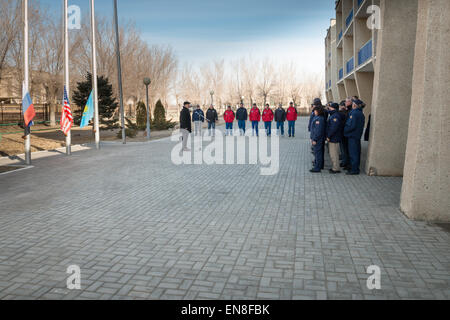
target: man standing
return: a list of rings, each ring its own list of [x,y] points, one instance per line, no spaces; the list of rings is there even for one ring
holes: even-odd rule
[[[252,136],[254,136],[256,131],[256,136],[259,136],[259,123],[261,120],[261,114],[259,109],[257,106],[257,104],[253,104],[253,106],[250,112],[250,120],[252,123]]]
[[[180,113],[180,129],[182,136],[182,141],[183,151],[190,151],[190,150],[187,146],[189,135],[192,131],[191,122],[191,116],[189,108],[190,108],[190,102],[184,102],[184,103],[182,111]]]
[[[327,139],[329,147],[329,152],[332,163],[332,169],[330,169],[330,174],[335,174],[340,173],[339,156],[339,150],[340,144],[342,140],[342,130],[343,124],[341,116],[338,111],[339,107],[338,103],[332,103],[329,107],[329,113],[330,115],[327,124]]]
[[[241,103],[240,106],[236,112],[236,119],[238,122],[238,126],[240,130],[240,135],[243,136],[245,135],[246,129],[246,122],[248,119],[248,113],[246,108],[245,108],[243,103]]]
[[[195,132],[195,136],[202,135],[202,126],[205,120],[203,109],[202,111],[199,104],[198,106],[197,104],[196,109],[193,113],[192,120],[194,123]]]
[[[270,105],[268,104],[267,103],[263,112],[262,119],[265,125],[266,134],[267,136],[271,136],[272,121],[274,120],[274,116],[273,112],[270,108]]]
[[[231,137],[233,134],[233,123],[235,119],[235,113],[232,111],[231,106],[228,106],[227,109],[224,114],[224,119],[226,123],[226,136],[230,135]]]
[[[291,102],[289,107],[287,111],[286,118],[288,122],[288,129],[289,137],[295,137],[295,124],[298,118],[298,114],[297,110],[294,106],[294,104],[295,103]]]
[[[277,124],[277,127],[278,135],[280,135],[284,137],[284,123],[286,120],[286,111],[283,109],[282,104],[279,104],[279,106],[277,110],[275,112],[275,120]]]
[[[311,132],[310,136],[314,155],[314,168],[309,171],[315,173],[320,173],[324,166],[324,153],[325,143],[326,127],[326,123],[324,115],[324,110],[321,106],[316,106],[313,111],[314,113],[314,117],[311,123]]]
[[[344,134],[342,141],[342,147],[343,155],[341,165],[345,170],[350,170],[350,159],[348,145],[348,139]],[[345,101],[344,106],[342,109],[342,114],[344,115],[345,113],[345,123],[346,123],[349,117],[349,115],[352,110],[352,99],[348,97]]]
[[[206,118],[208,122],[208,126],[209,136],[215,136],[215,131],[216,123],[218,120],[218,114],[213,105],[210,105],[210,107],[207,111],[206,116]]]
[[[344,135],[348,140],[348,147],[350,159],[351,167],[347,175],[359,175],[360,173],[361,142],[361,139],[363,134],[365,122],[365,117],[362,111],[362,106],[365,104],[360,100],[354,100],[352,106],[352,110],[349,114],[344,130]]]

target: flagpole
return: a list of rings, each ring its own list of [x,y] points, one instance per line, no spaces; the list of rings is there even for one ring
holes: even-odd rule
[[[118,79],[119,98],[120,104],[121,121],[122,133],[122,140],[123,144],[126,144],[126,133],[125,129],[124,110],[123,98],[122,77],[121,62],[120,49],[119,38],[118,17],[117,0],[114,0],[114,18],[116,38],[116,55],[117,59]]]
[[[24,71],[24,82],[23,84],[25,88],[24,92],[29,92],[29,68],[28,45],[28,41],[29,37],[28,30],[28,0],[23,0],[23,11],[24,33],[24,45],[23,43],[24,56],[23,60],[24,66],[23,65]],[[29,127],[25,127],[25,160],[27,165],[31,165],[31,142],[30,131]]]
[[[69,72],[69,46],[68,23],[68,0],[64,0],[64,37],[65,63],[64,70],[65,82],[65,86],[67,94],[68,101],[70,101],[69,97],[70,95]],[[66,136],[66,153],[67,155],[71,155],[71,131],[70,129]]]
[[[95,22],[95,5],[94,0],[90,0],[91,14],[91,29],[92,63],[92,88],[94,95],[94,123],[95,141],[96,149],[100,149],[100,142],[99,121],[98,95],[97,84],[97,72],[96,49],[96,45]]]

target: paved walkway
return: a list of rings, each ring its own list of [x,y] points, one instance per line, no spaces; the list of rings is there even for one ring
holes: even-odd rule
[[[62,155],[33,161],[34,168],[0,176],[0,299],[266,299],[365,299],[388,298],[450,299],[450,234],[435,225],[407,220],[398,209],[402,179],[394,178],[321,174],[310,174],[311,158],[305,118],[297,123],[297,138],[281,140],[280,173],[274,176],[261,176],[258,165],[175,166],[169,158],[174,144],[169,139],[132,145],[108,144],[99,151],[92,150],[76,152],[70,159]],[[66,268],[71,265],[80,265],[82,290],[69,291],[66,287]],[[377,264],[381,269],[381,290],[368,290],[366,268]]]

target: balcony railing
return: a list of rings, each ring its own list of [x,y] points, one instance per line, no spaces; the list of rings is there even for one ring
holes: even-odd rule
[[[342,67],[339,71],[339,80],[342,80],[343,78],[343,69]]]
[[[343,35],[343,31],[341,30],[338,37],[338,41],[340,41],[341,40]]]
[[[354,70],[354,57],[353,57],[347,61],[346,66],[346,74],[348,74]]]
[[[329,80],[328,87],[330,90],[331,88],[331,80]]]
[[[353,19],[353,15],[354,13],[353,9],[352,9],[349,14],[347,18],[346,19],[346,27],[350,27],[349,26],[351,23]]]
[[[358,8],[361,6],[364,1],[365,0],[358,0]]]
[[[358,53],[358,65],[361,65],[372,57],[372,40],[370,40],[362,47],[361,48]]]

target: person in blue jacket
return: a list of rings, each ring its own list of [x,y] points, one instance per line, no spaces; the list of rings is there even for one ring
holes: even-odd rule
[[[202,109],[201,110],[200,105],[196,105],[196,110],[194,110],[192,118],[192,122],[194,123],[195,131],[195,136],[201,136],[202,134],[202,126],[205,120],[204,113]]]
[[[327,139],[329,148],[329,152],[332,163],[332,168],[329,170],[331,174],[336,174],[341,172],[340,169],[339,153],[340,151],[340,144],[342,140],[343,132],[343,127],[345,123],[342,118],[342,117],[338,111],[339,109],[339,104],[335,103],[329,104],[329,117],[327,123]]]
[[[324,156],[326,133],[326,124],[324,114],[324,108],[316,106],[313,111],[315,115],[311,123],[311,135],[310,135],[314,153],[315,158],[314,163],[314,168],[309,171],[315,173],[320,173],[324,168]]]
[[[348,116],[347,121],[345,125],[344,131],[344,135],[348,140],[348,148],[350,160],[351,168],[347,173],[347,175],[359,175],[360,173],[361,144],[361,139],[363,134],[365,123],[365,117],[363,113],[362,108],[365,104],[360,100],[353,100],[352,109]]]

